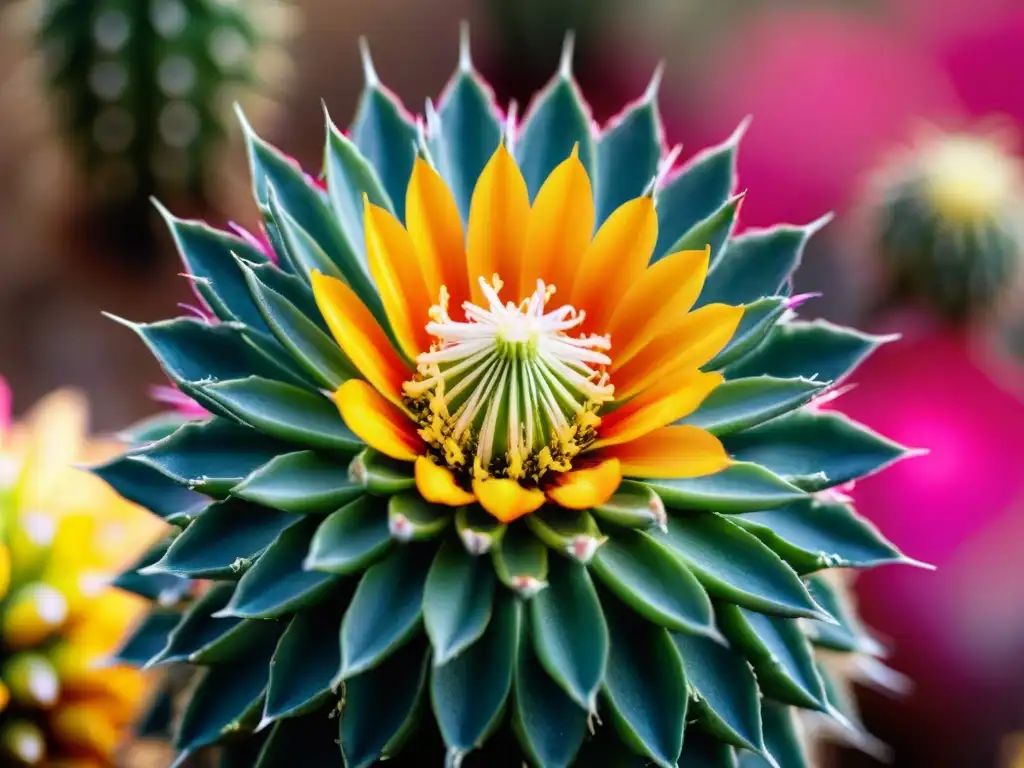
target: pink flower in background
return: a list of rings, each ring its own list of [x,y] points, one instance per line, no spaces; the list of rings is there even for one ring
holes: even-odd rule
[[[871,425],[900,443],[929,448],[929,456],[898,464],[885,473],[862,480],[853,492],[859,511],[882,527],[893,541],[918,558],[937,566],[940,574],[967,541],[976,537],[995,520],[1001,517],[1024,492],[1020,435],[1024,433],[1024,402],[995,382],[970,356],[967,335],[941,327],[883,347],[853,375],[857,386],[835,402],[834,408]],[[933,573],[911,569],[891,569],[882,574],[866,573],[859,586],[872,596],[863,602],[866,618],[894,637],[904,653],[915,665],[931,661],[954,662],[953,669],[937,664],[932,669],[947,674],[973,674],[972,666],[983,660],[963,656],[964,646],[955,651],[950,640],[949,582]],[[1006,576],[1004,564],[988,574],[993,585]],[[977,599],[972,591],[966,599]]]
[[[779,221],[809,223],[830,209],[841,210],[854,199],[865,175],[893,145],[909,137],[921,117],[938,118],[959,113],[959,105],[939,66],[922,51],[906,43],[897,32],[867,18],[833,11],[791,11],[760,14],[719,46],[720,58],[709,61],[699,98],[682,113],[666,98],[664,107],[669,139],[695,147],[723,139],[748,114],[754,117],[739,154],[740,187],[773,191],[769,194],[752,194],[744,201],[743,224],[759,226]]]

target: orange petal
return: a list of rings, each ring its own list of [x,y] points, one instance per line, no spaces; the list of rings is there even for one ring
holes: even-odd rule
[[[606,329],[611,334],[612,348],[612,371],[624,364],[645,345],[688,312],[702,289],[709,263],[710,247],[700,251],[683,251],[672,254],[649,267],[628,290],[614,311]]]
[[[650,197],[641,197],[629,201],[618,207],[602,225],[584,254],[573,285],[569,304],[587,313],[579,332],[603,334],[616,303],[609,301],[609,279],[613,277],[617,285],[629,286],[638,281],[646,269],[657,240],[657,217],[653,201]]]
[[[732,462],[719,439],[702,428],[686,425],[661,427],[633,441],[604,448],[597,452],[599,456],[619,459],[623,476],[643,478],[691,478],[713,474],[726,468]]]
[[[558,476],[555,485],[547,489],[547,497],[560,506],[568,509],[579,510],[589,509],[604,503],[613,495],[620,485],[622,473],[618,459],[609,458],[592,467],[575,470]]]
[[[481,480],[474,478],[472,485],[474,494],[484,510],[501,522],[508,523],[537,510],[545,503],[545,494],[538,489],[526,489],[515,480],[504,478],[490,478]]]
[[[386,400],[378,391],[362,380],[351,379],[340,386],[334,394],[333,398],[346,425],[361,439],[374,449],[397,460],[414,461],[424,453],[425,446],[412,421],[400,410]]]
[[[433,304],[437,302],[442,284],[448,289],[452,308],[460,308],[469,297],[465,237],[459,212],[452,193],[440,175],[423,158],[417,157],[407,190],[405,223],[420,262],[424,282]]]
[[[675,421],[693,412],[703,401],[723,380],[722,374],[698,372],[686,379],[668,379],[644,392],[623,406],[603,417],[597,441],[592,445],[592,449],[629,442]]]
[[[541,186],[531,209],[519,274],[518,290],[511,290],[510,297],[514,300],[524,298],[534,291],[538,278],[564,292],[567,302],[584,253],[590,243],[595,223],[595,212],[591,185],[585,169],[578,157],[578,148],[574,148],[571,156],[556,167]]]
[[[722,304],[710,304],[686,314],[675,324],[645,346],[615,372],[614,381],[616,398],[623,400],[670,376],[678,376],[699,368],[714,358],[731,340],[743,316],[743,308]]]
[[[479,286],[478,278],[482,277],[489,282],[495,272],[511,283],[518,283],[519,267],[525,241],[527,224],[530,216],[530,206],[527,188],[520,169],[503,143],[496,150],[480,175],[472,195],[468,227],[468,274],[473,302],[486,307],[486,302]]]
[[[391,402],[400,405],[402,400],[402,382],[409,377],[410,370],[392,347],[388,337],[370,312],[352,290],[343,281],[322,274],[314,270],[311,274],[312,287],[317,304],[337,343],[364,377]]]
[[[369,267],[381,297],[382,302],[398,342],[406,356],[411,359],[430,348],[430,337],[426,330],[430,306],[438,301],[438,290],[429,291],[421,273],[421,260],[410,236],[397,220],[386,210],[371,203],[364,197],[364,226],[366,234],[367,256]]]
[[[435,464],[432,460],[423,455],[416,459],[414,472],[417,488],[421,496],[430,503],[452,506],[460,506],[469,504],[475,501],[474,495],[460,487],[456,482],[453,473],[448,469]]]
[[[0,713],[2,713],[6,708],[10,700],[10,692],[6,685],[0,682]]]

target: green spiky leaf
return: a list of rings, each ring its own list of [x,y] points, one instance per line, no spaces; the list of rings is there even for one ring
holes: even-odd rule
[[[531,641],[529,611],[525,614],[519,643],[514,682],[514,703],[513,717],[519,739],[524,749],[538,765],[560,768],[570,766],[583,741],[586,731],[587,716],[585,711],[575,702],[553,681],[539,661]]]
[[[780,379],[764,376],[728,380],[718,387],[706,398],[695,412],[681,419],[679,423],[698,426],[716,435],[722,436],[749,429],[795,409],[805,404],[824,389],[825,384],[804,379]]]
[[[319,603],[333,591],[339,580],[330,573],[303,570],[303,563],[310,549],[310,544],[321,525],[320,517],[311,516],[301,520],[283,532],[266,550],[240,580],[231,601],[224,610],[225,615],[259,618],[276,618]]]
[[[320,449],[354,455],[364,448],[364,443],[349,430],[342,420],[334,404],[321,396],[288,384],[255,377],[222,382],[199,387],[203,392],[214,399],[246,425],[253,427],[270,436]]]
[[[543,543],[532,534],[525,524],[512,525],[491,550],[494,571],[505,586],[516,591],[521,597],[528,599],[547,586],[548,560],[548,550]]]
[[[608,627],[595,589],[585,567],[578,563],[558,558],[550,563],[548,588],[537,594],[529,604],[533,647],[542,666],[556,683],[581,707],[592,713],[595,709],[597,692],[604,678],[608,655]]]
[[[184,487],[156,469],[123,456],[96,467],[92,471],[115,490],[123,498],[144,508],[173,524],[186,523],[196,515],[209,501],[197,492]]]
[[[334,213],[341,225],[341,229],[365,266],[366,260],[363,222],[364,208],[364,195],[372,204],[394,213],[394,207],[374,168],[359,151],[354,142],[342,133],[331,120],[325,109],[327,133],[324,162],[325,175],[328,183],[328,195]]]
[[[823,684],[816,668],[811,646],[794,620],[771,616],[724,603],[715,605],[721,629],[752,663],[761,691],[773,698],[805,708],[825,711],[827,704]]]
[[[762,611],[766,611],[786,616],[820,617],[820,611],[795,572],[777,555],[753,536],[723,517],[712,513],[670,515],[667,534],[654,533],[685,562],[712,596]]]
[[[715,474],[694,478],[670,479],[654,479],[645,481],[661,498],[667,507],[677,509],[701,509],[714,510],[726,513],[737,513],[777,507],[803,498],[806,494],[794,485],[756,464],[744,462],[736,462],[725,469]]]
[[[230,490],[233,496],[279,510],[301,514],[324,514],[334,511],[362,495],[363,489],[352,482],[347,465],[312,451],[301,451],[279,455]]]
[[[756,366],[742,367],[741,363],[763,342],[784,312],[787,307],[787,300],[783,297],[767,297],[744,306],[744,313],[739,326],[728,344],[717,356],[704,366],[702,370],[711,371],[722,370],[733,364],[737,365],[739,372],[734,374],[727,370],[727,376],[738,378],[745,376],[755,376],[769,373]]]
[[[170,634],[178,624],[180,616],[177,612],[154,610],[145,616],[131,631],[122,642],[120,647],[112,657],[117,663],[136,666],[143,666],[160,653],[166,645]]]
[[[720,302],[734,305],[743,304],[780,293],[799,264],[804,247],[811,237],[828,219],[803,227],[781,225],[765,230],[749,231],[731,240],[722,258],[708,274],[698,305]]]
[[[333,390],[349,379],[358,375],[354,367],[330,336],[290,301],[263,281],[254,270],[243,268],[246,283],[263,318],[278,342],[293,355],[296,362],[309,375],[326,387]],[[320,316],[318,311],[312,317]]]
[[[272,660],[263,717],[264,721],[272,721],[284,717],[293,717],[314,710],[330,696],[330,688],[340,666],[340,648],[337,634],[346,604],[335,595],[295,614],[279,641]]]
[[[382,556],[392,544],[383,503],[369,496],[361,496],[330,515],[321,522],[309,546],[309,553],[304,567],[335,574],[347,574],[361,571]]]
[[[755,462],[809,490],[818,490],[839,485],[869,475],[907,455],[907,449],[838,413],[826,412],[797,411],[747,431],[726,437],[723,442],[728,452],[739,460]]]
[[[566,66],[538,95],[523,122],[520,136],[515,148],[515,154],[527,186],[531,201],[535,198],[543,183],[554,168],[569,157],[574,148],[578,145],[579,158],[591,179],[595,178],[593,167],[595,150],[591,130],[591,120],[588,110]]]
[[[822,320],[810,322],[794,321],[776,325],[762,345],[753,353],[731,366],[727,372],[729,379],[757,375],[769,375],[781,378],[807,378],[827,382],[835,382],[843,379],[873,351],[892,338],[868,335],[848,328],[844,328]]]
[[[670,247],[666,255],[687,250],[703,250],[707,245],[711,248],[710,263],[714,264],[720,258],[735,225],[743,193],[729,198],[717,209],[691,227]]]
[[[131,459],[154,469],[190,489],[221,498],[227,495],[231,488],[251,473],[280,454],[288,451],[289,445],[253,429],[213,416],[207,421],[186,423],[168,438],[148,445],[131,454]]]
[[[416,153],[417,131],[401,105],[393,95],[381,86],[369,58],[369,51],[364,47],[363,56],[367,82],[357,107],[355,118],[350,129],[350,135],[361,153],[375,169],[392,203],[399,220],[404,221],[406,192]]]
[[[431,150],[437,163],[439,171],[451,190],[464,224],[468,221],[471,196],[477,179],[498,145],[502,128],[492,93],[468,60],[468,42],[464,45],[465,55],[461,57],[459,69],[446,86],[436,114],[439,129],[431,142]]]
[[[373,667],[409,640],[420,624],[424,587],[431,562],[431,550],[413,545],[408,551],[396,550],[389,557],[367,569],[356,590],[341,626],[341,664],[338,679],[346,679]]]
[[[500,593],[494,605],[494,614],[483,636],[459,655],[431,671],[430,691],[434,712],[443,738],[452,757],[461,756],[475,749],[494,725],[504,706],[510,690],[520,632],[521,604],[508,593]]]
[[[760,699],[756,680],[748,664],[739,653],[710,639],[681,633],[672,633],[672,639],[680,653],[686,672],[686,677],[695,694],[692,706],[703,726],[717,738],[741,748],[756,752],[764,749],[761,725]]]
[[[670,549],[658,540],[636,531],[620,531],[601,547],[590,567],[605,586],[632,609],[653,623],[672,630],[707,634],[713,632],[711,602],[697,578]]]
[[[143,572],[168,573],[195,578],[231,578],[241,572],[287,528],[297,522],[294,516],[235,499],[210,504],[183,533],[176,538],[162,559]]]
[[[345,705],[341,715],[340,728],[341,751],[347,768],[369,768],[385,755],[388,746],[396,736],[408,727],[424,689],[428,670],[427,652],[421,644],[413,643],[403,648],[378,666],[346,681]]]
[[[735,516],[732,520],[759,538],[802,574],[830,567],[849,567],[866,568],[882,564],[906,561],[900,551],[881,535],[873,524],[858,515],[849,504],[812,499],[808,499],[773,510],[768,510]]]
[[[433,649],[433,662],[435,666],[444,665],[479,639],[490,623],[495,592],[495,578],[493,569],[487,559],[471,556],[454,538],[448,538],[442,544],[431,566],[426,582],[423,599],[423,617],[425,628]]]
[[[604,696],[612,722],[624,740],[633,750],[650,758],[656,765],[668,768],[675,766],[681,752],[687,711],[688,693],[687,682],[681,657],[667,630],[640,619],[610,596],[602,601],[608,620],[611,641],[607,672],[603,688]]]
[[[662,153],[662,130],[656,102],[656,81],[643,98],[631,106],[608,126],[597,141],[596,178],[594,182],[598,226],[602,223],[622,204],[641,195],[657,173]]]
[[[388,501],[388,525],[392,538],[402,542],[427,540],[436,537],[452,524],[453,515],[450,507],[427,503],[415,490],[393,495]]]
[[[270,659],[274,648],[273,644],[234,664],[211,667],[207,670],[190,698],[182,719],[175,744],[181,750],[189,750],[214,743],[224,734],[238,728],[259,712],[253,708],[254,702],[259,702],[267,685]]]
[[[694,226],[712,214],[724,204],[735,187],[735,162],[736,148],[744,127],[742,126],[722,144],[698,153],[657,191],[656,197],[659,226],[659,234],[653,258],[654,262],[672,252],[673,246]]]

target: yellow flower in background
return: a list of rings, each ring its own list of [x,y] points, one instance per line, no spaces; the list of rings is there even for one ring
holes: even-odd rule
[[[333,396],[346,423],[366,444],[395,459],[414,462],[418,490],[429,502],[457,506],[477,502],[497,520],[508,522],[539,509],[547,501],[569,509],[587,509],[609,500],[623,478],[695,478],[722,470],[731,463],[719,439],[699,427],[673,424],[693,412],[724,377],[699,370],[730,342],[744,308],[713,303],[691,312],[708,272],[710,248],[677,251],[650,265],[659,232],[654,200],[646,195],[624,202],[595,233],[595,208],[590,178],[575,152],[552,171],[531,205],[523,175],[504,144],[492,156],[475,187],[465,234],[454,198],[438,172],[418,157],[408,186],[405,227],[387,211],[366,201],[364,221],[369,265],[394,335],[394,344],[355,292],[340,280],[313,272],[314,296],[337,342],[365,379],[347,380]]]
[[[116,495],[99,478],[76,468],[76,464],[98,462],[118,452],[118,443],[87,440],[87,405],[79,394],[61,390],[41,400],[21,423],[10,424],[6,386],[0,384],[0,515],[0,763],[20,765],[112,766],[114,754],[146,693],[145,677],[135,670],[102,664],[146,605],[144,600],[108,586],[110,580],[160,534],[162,523]]]

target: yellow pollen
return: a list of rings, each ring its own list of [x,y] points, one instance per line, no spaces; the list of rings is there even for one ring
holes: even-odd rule
[[[573,459],[595,440],[601,406],[613,399],[614,391],[608,375],[610,340],[607,336],[572,334],[586,316],[571,306],[549,306],[557,290],[539,280],[535,290],[517,304],[499,299],[504,283],[496,273],[487,281],[481,278],[479,284],[486,301],[483,307],[465,301],[454,319],[450,314],[448,291],[442,287],[437,304],[430,308],[426,330],[435,339],[429,351],[418,356],[416,376],[403,384],[404,403],[419,423],[419,433],[437,461],[453,470],[460,482],[489,477],[507,477],[533,487],[547,471],[569,472]]]

